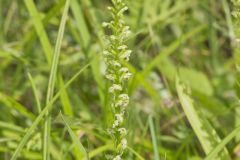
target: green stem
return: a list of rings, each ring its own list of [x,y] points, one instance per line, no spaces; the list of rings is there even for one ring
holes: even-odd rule
[[[67,0],[65,5],[63,14],[60,25],[58,33],[56,45],[53,56],[51,67],[50,76],[48,86],[48,88],[46,100],[46,105],[50,102],[53,96],[54,92],[55,85],[57,72],[58,65],[60,53],[61,44],[63,37],[65,26],[67,18],[67,15],[69,7],[70,0]],[[50,140],[51,126],[51,116],[49,111],[47,114],[47,116],[44,122],[44,129],[43,152],[43,160],[49,160],[50,158],[49,149],[51,138]]]

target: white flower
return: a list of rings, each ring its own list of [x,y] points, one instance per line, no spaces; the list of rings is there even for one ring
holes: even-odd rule
[[[130,27],[129,26],[125,26],[123,30],[122,31],[122,37],[125,38],[129,37],[131,35],[131,31],[129,29]]]
[[[125,21],[122,19],[119,20],[120,24],[125,24]]]
[[[120,79],[122,80],[120,81],[125,80],[129,80],[131,77],[132,75],[129,71],[128,73],[124,73],[121,77]]]
[[[112,35],[110,37],[111,40],[116,40],[117,39],[116,36]]]
[[[112,128],[116,128],[117,127],[121,124],[123,123],[123,115],[121,114],[115,114],[115,120],[113,124]]]
[[[121,67],[121,65],[118,61],[114,60],[113,60],[109,62],[112,64],[110,65],[113,65],[115,67]]]
[[[127,101],[129,100],[128,94],[120,94],[119,96],[119,100],[120,99],[124,101],[128,100]]]
[[[128,47],[125,45],[121,45],[123,46],[119,46],[118,49],[121,50],[126,49]]]
[[[109,7],[111,6],[107,7],[108,10],[112,11],[113,9],[113,7]]]
[[[107,133],[111,135],[112,134],[114,133],[113,129],[109,129],[108,127],[107,132]]]
[[[109,92],[112,93],[116,91],[122,91],[122,86],[118,84],[114,84],[109,88]]]
[[[112,160],[122,160],[120,155],[118,155]]]
[[[129,57],[130,57],[132,51],[130,50],[126,50],[120,57],[120,58],[125,60],[128,61],[129,61]]]
[[[108,22],[104,22],[103,21],[102,26],[105,27],[109,26],[109,23]]]
[[[116,75],[111,74],[107,74],[106,77],[108,80],[114,81],[116,79],[115,76]]]
[[[129,26],[125,26],[123,30],[123,31],[127,31],[131,28]]]
[[[124,67],[119,70],[119,71],[123,73],[124,73],[128,72],[128,68]]]
[[[116,114],[115,117],[117,121],[121,124],[123,121],[123,115],[121,114]]]
[[[128,7],[126,6],[121,9],[120,10],[118,13],[119,16],[123,14],[123,12],[127,11],[128,9]]]
[[[128,133],[127,132],[125,128],[119,128],[118,130],[120,134],[120,135],[124,136]]]
[[[112,82],[108,90],[111,96],[110,104],[114,111],[114,119],[110,128],[108,132],[112,136],[115,141],[119,142],[116,147],[117,151],[118,150],[117,154],[111,157],[112,160],[122,160],[122,155],[127,147],[127,140],[124,138],[127,134],[127,130],[123,127],[125,111],[129,103],[129,98],[128,94],[124,93],[123,91],[127,90],[127,83],[130,78],[133,75],[130,73],[128,68],[122,66],[122,61],[128,61],[132,51],[128,49],[128,46],[124,44],[125,41],[130,34],[129,26],[126,26],[124,21],[123,14],[128,8],[125,3],[121,0],[112,0],[113,6],[108,8],[110,11],[113,19],[109,22],[104,22],[102,27],[108,27],[111,31],[112,35],[107,36],[107,47],[105,51],[103,51],[103,57],[105,61],[106,65],[106,78]],[[113,108],[118,107],[120,108]]]
[[[124,149],[122,150],[126,149],[127,145],[127,140],[125,138],[121,140],[122,149]]]
[[[129,98],[127,94],[120,94],[118,97],[119,100],[117,101],[116,106],[117,107],[127,107],[127,106],[129,103]]]
[[[119,126],[119,121],[117,120],[115,120],[113,124],[112,128],[117,128],[115,127]]]
[[[106,56],[110,55],[110,52],[108,51],[103,51],[103,55]]]

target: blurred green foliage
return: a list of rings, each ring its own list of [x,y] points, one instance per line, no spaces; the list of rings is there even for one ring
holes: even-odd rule
[[[134,75],[129,84],[128,92],[131,98],[127,119],[128,137],[129,145],[125,160],[142,159],[166,159],[170,160],[201,159],[212,153],[216,154],[218,159],[222,156],[216,151],[211,152],[216,148],[225,153],[229,159],[240,159],[240,135],[239,131],[231,132],[240,125],[239,86],[240,43],[239,16],[239,1],[215,0],[129,0],[127,3],[129,10],[125,16],[126,22],[131,28],[132,34],[127,43],[129,47],[133,52],[130,62],[125,64]],[[54,95],[60,90],[59,98],[53,103],[52,116],[50,152],[52,159],[82,159],[81,151],[92,159],[101,160],[106,158],[111,151],[112,147],[111,139],[106,132],[109,114],[106,99],[108,84],[104,77],[105,66],[101,55],[105,45],[104,38],[110,32],[102,28],[102,22],[110,20],[111,16],[106,8],[111,4],[110,0],[71,0],[69,12],[61,48],[56,85]],[[65,0],[27,0],[23,1],[13,0],[0,0],[0,159],[7,160],[11,158],[19,143],[40,114],[38,105],[45,109],[45,101],[47,92],[51,61],[65,2]],[[42,114],[28,141],[21,151],[18,159],[42,159],[42,134],[44,114]],[[88,63],[90,64],[70,85],[64,87],[71,78]],[[210,143],[214,140],[214,145],[204,148],[202,144]],[[184,85],[175,83],[177,75]],[[206,132],[198,132],[201,125]],[[203,136],[216,135],[209,139]],[[31,82],[29,78],[29,73],[33,77]],[[81,143],[75,143],[77,137]],[[186,110],[186,106],[190,106],[190,110]],[[189,86],[181,90],[182,86]],[[191,118],[191,114],[198,115]]]

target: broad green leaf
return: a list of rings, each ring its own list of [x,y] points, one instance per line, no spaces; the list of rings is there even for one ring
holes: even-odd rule
[[[213,89],[207,77],[203,72],[197,71],[196,70],[184,67],[180,67],[179,70],[180,77],[183,81],[191,86],[191,88],[201,93],[203,93],[207,95],[212,95],[213,93]]]
[[[172,82],[178,73],[182,81],[190,86],[192,90],[196,91],[203,94],[210,96],[213,94],[213,89],[206,75],[202,72],[194,69],[181,66],[178,66],[178,71],[177,68],[169,59],[164,59],[158,66],[158,67],[163,74],[165,76],[170,80],[171,80]]]
[[[221,141],[217,133],[207,120],[205,119],[203,115],[195,109],[194,102],[193,100],[187,92],[191,91],[189,89],[186,85],[180,83],[180,80],[177,76],[176,83],[176,87],[178,95],[180,102],[185,114],[195,133],[200,142],[203,149],[205,153],[206,154],[210,153],[212,149],[214,149]],[[226,149],[225,147],[223,151],[216,159],[226,160],[230,159],[230,157]]]

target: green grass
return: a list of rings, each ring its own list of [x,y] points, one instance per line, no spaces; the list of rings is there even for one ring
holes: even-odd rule
[[[240,94],[239,77],[240,52],[239,47],[240,27],[240,16],[235,16],[240,7],[235,0],[230,1],[224,0],[126,0],[129,10],[125,15],[126,25],[130,26],[132,34],[125,43],[133,52],[129,61],[123,64],[134,74],[127,87],[131,102],[127,109],[125,125],[128,131],[127,137],[128,145],[123,160],[194,160],[203,159],[207,160],[228,159],[239,160],[240,132],[240,111],[239,98]],[[102,27],[102,23],[111,20],[111,16],[106,7],[111,5],[110,0],[63,0],[55,1],[43,0],[39,1],[29,0],[20,1],[12,0],[0,0],[0,160],[14,160],[18,159],[29,160],[71,160],[78,159],[105,160],[114,150],[114,143],[106,130],[112,116],[111,109],[108,105],[108,90],[109,84],[104,76],[106,68],[102,54],[103,49],[107,47],[106,35],[112,34],[109,30]]]

